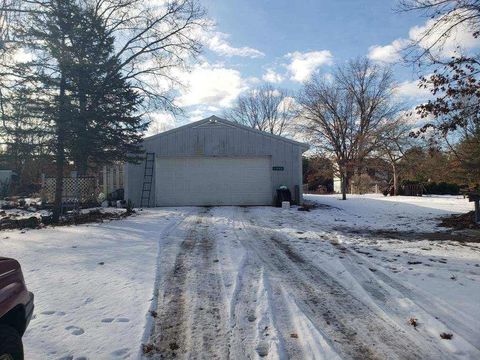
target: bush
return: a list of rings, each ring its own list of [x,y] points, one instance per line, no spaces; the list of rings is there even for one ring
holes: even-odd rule
[[[129,215],[133,214],[134,212],[135,214],[135,210],[133,208],[134,206],[131,200],[128,200],[126,204],[126,213]]]
[[[433,182],[425,184],[426,193],[430,194],[443,195],[458,195],[460,192],[460,186],[456,184],[452,183],[442,182],[439,183]]]

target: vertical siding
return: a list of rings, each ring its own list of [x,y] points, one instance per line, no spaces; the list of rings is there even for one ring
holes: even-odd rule
[[[302,149],[300,145],[238,127],[225,125],[221,123],[211,124],[206,123],[198,126],[184,128],[148,139],[144,143],[145,152],[153,152],[157,155],[162,156],[271,156],[272,166],[284,166],[284,171],[272,171],[272,194],[281,185],[287,185],[294,196],[296,184],[302,189],[302,166],[301,159]],[[144,163],[139,164],[128,164],[125,169],[125,183],[126,197],[132,200],[136,206],[139,206],[143,181]],[[151,199],[155,199],[153,190]]]

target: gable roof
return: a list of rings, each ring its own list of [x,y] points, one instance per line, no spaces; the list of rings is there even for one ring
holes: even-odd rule
[[[190,128],[196,128],[205,125],[217,124],[221,124],[225,126],[238,128],[244,130],[256,133],[266,137],[270,137],[282,141],[290,143],[297,145],[301,147],[306,151],[311,147],[308,144],[296,141],[288,138],[258,130],[238,123],[234,122],[212,115],[213,116],[188,124],[166,131],[155,135],[144,138],[144,141],[149,141],[157,139],[170,134]]]

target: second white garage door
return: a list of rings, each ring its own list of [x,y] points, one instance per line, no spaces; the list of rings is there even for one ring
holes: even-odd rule
[[[271,157],[244,157],[238,158],[216,157],[156,157],[156,190],[156,206],[198,206],[221,205],[272,205]]]

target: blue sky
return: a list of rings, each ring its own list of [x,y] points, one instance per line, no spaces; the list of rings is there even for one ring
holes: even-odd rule
[[[211,17],[217,22],[219,30],[231,34],[231,42],[239,46],[249,46],[263,51],[266,55],[262,62],[270,60],[290,52],[329,49],[339,61],[360,55],[366,55],[369,47],[376,44],[387,44],[397,38],[405,37],[411,27],[423,21],[414,14],[399,14],[394,12],[395,1],[381,0],[360,1],[356,0],[313,0],[293,1],[281,0],[271,1],[231,0],[227,1],[205,0],[205,4]]]
[[[221,116],[235,101],[241,93],[265,82],[295,91],[315,73],[328,74],[332,67],[357,57],[366,56],[378,63],[393,66],[396,80],[399,86],[398,95],[400,100],[412,106],[418,101],[427,97],[427,93],[417,87],[418,74],[410,67],[400,64],[399,50],[410,40],[418,36],[428,25],[428,20],[417,13],[400,13],[395,11],[397,0],[300,0],[294,1],[278,0],[201,0],[208,12],[208,16],[215,25],[203,35],[204,51],[190,73],[182,73],[178,78],[187,85],[181,92],[177,104],[185,109],[185,116],[176,119],[166,114],[158,114],[158,121],[163,124],[158,128],[151,128],[153,132],[215,114]],[[443,51],[447,54],[457,43],[465,43],[467,48],[478,48],[480,43],[464,31],[460,31],[455,37],[455,45],[449,43]]]

